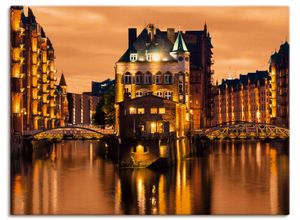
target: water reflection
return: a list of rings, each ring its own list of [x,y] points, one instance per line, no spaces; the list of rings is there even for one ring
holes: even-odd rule
[[[201,157],[192,158],[176,165],[163,173],[147,169],[117,169],[110,160],[106,159],[104,143],[94,141],[63,141],[44,148],[40,151],[35,152],[31,161],[20,159],[12,161],[11,200],[11,209],[13,214],[287,214],[289,207],[289,176],[289,163],[286,143],[276,147],[268,143],[222,141],[224,142],[214,142]]]

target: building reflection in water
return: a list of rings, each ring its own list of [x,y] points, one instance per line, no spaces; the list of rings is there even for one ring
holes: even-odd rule
[[[213,142],[207,150],[199,157],[186,160],[165,171],[156,171],[148,169],[117,169],[110,160],[106,159],[104,143],[95,141],[64,141],[43,148],[35,152],[31,161],[20,159],[12,161],[12,172],[11,209],[13,214],[287,214],[289,210],[289,162],[287,148],[287,144],[276,146],[272,144],[247,141],[233,141]]]

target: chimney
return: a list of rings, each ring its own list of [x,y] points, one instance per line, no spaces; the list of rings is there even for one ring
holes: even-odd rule
[[[167,28],[167,36],[169,40],[173,43],[175,42],[175,29],[173,28]]]
[[[128,47],[136,40],[137,34],[137,29],[135,28],[129,28],[128,31]]]

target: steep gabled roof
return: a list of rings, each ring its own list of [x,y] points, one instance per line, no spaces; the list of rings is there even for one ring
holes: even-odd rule
[[[188,52],[188,50],[182,36],[181,32],[179,32],[177,36],[176,40],[173,46],[172,52]]]
[[[63,72],[60,79],[60,81],[59,85],[62,86],[67,86]]]
[[[130,60],[130,53],[137,53],[139,57],[144,57],[146,53],[146,51],[149,52],[154,52],[159,51],[160,54],[169,61],[175,61],[175,60],[170,54],[171,51],[172,53],[173,44],[168,38],[166,33],[161,31],[157,27],[155,30],[155,35],[151,42],[151,40],[149,37],[147,28],[144,28],[142,32],[140,33],[136,39],[129,47],[126,51],[121,57],[118,61],[119,62],[129,62]]]

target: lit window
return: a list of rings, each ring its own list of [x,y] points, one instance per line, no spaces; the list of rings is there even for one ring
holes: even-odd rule
[[[171,100],[172,96],[172,92],[168,91],[166,92],[165,93],[165,98],[169,100]]]
[[[142,97],[143,96],[143,92],[139,91],[136,92],[136,97]]]
[[[157,108],[151,108],[150,111],[151,114],[157,114],[158,113]]]
[[[156,94],[158,97],[163,97],[163,92],[159,91],[157,91]]]
[[[130,61],[134,62],[135,61],[137,60],[137,54],[133,54],[135,53],[131,54],[130,55]]]
[[[136,114],[137,110],[136,108],[132,107],[129,108],[129,113],[132,114]]]
[[[165,114],[165,108],[159,108],[159,114]]]
[[[145,111],[144,108],[138,108],[137,110],[137,114],[144,114]]]

